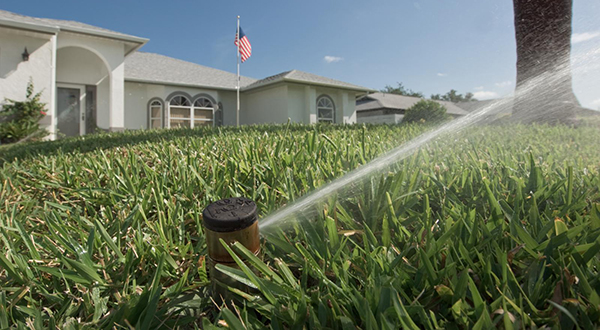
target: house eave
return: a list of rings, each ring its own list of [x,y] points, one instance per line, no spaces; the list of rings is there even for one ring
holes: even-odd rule
[[[366,88],[361,88],[331,84],[324,83],[310,82],[305,81],[301,80],[286,78],[282,80],[289,82],[299,83],[318,86],[325,87],[341,89],[350,90],[360,92],[369,92],[374,91],[374,90]]]
[[[142,44],[137,44],[129,50],[125,52],[124,57],[126,57],[131,54],[137,51],[146,44],[144,43]]]
[[[45,33],[50,34],[55,34],[61,30],[58,27],[28,23],[5,19],[0,18],[0,26],[5,27],[22,30]]]
[[[143,45],[149,41],[150,39],[107,32],[75,27],[59,27],[54,25],[38,24],[18,21],[2,18],[0,18],[0,26],[36,32],[40,32],[50,34],[55,34],[62,31],[66,32],[70,32],[87,35],[106,38],[126,42],[134,43]]]
[[[371,92],[375,92],[375,90],[366,88],[356,88],[348,86],[343,86],[332,84],[309,82],[304,80],[285,78],[281,78],[266,83],[249,88],[241,88],[241,91],[248,91],[265,87],[279,83],[287,82],[290,83],[296,83],[305,85],[309,85],[325,87],[332,88],[342,89],[360,92],[367,93]]]
[[[109,32],[99,31],[82,28],[70,27],[62,27],[59,31],[69,32],[86,35],[106,38],[124,42],[128,42],[135,43],[143,45],[149,41],[149,39],[145,38],[138,37],[126,35],[117,34]]]
[[[219,87],[206,85],[191,84],[172,82],[166,81],[150,80],[134,78],[129,78],[125,77],[124,80],[125,82],[142,83],[160,85],[166,85],[184,87],[200,88],[207,89],[211,89],[227,91],[236,91],[236,88]]]
[[[372,112],[382,110],[401,111],[405,111],[408,109],[398,108],[385,107],[382,106],[380,107],[365,109],[356,109],[357,112]]]

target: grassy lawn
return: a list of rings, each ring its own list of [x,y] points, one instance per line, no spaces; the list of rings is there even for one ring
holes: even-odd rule
[[[210,202],[235,195],[255,199],[262,217],[427,130],[420,126],[290,126],[129,132],[0,147],[0,328],[87,328],[128,329],[237,327],[287,329],[295,328],[428,329],[571,327],[594,328],[600,326],[600,239],[600,130],[594,127],[484,126],[437,140],[377,176],[358,182],[314,208],[317,214],[263,236],[262,260],[251,259],[237,269],[219,267],[221,271],[249,285],[251,290],[232,292],[229,308],[217,307],[210,298],[201,212]]]

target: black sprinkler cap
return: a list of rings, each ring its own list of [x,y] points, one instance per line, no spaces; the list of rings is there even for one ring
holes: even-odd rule
[[[217,232],[230,232],[240,230],[250,226],[257,221],[257,207],[254,201],[243,197],[236,197],[220,200],[210,204],[203,210],[203,220],[205,228]]]

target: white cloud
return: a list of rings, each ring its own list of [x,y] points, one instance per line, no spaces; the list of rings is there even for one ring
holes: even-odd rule
[[[330,56],[329,55],[324,57],[324,61],[328,63],[333,63],[338,62],[343,60],[345,58],[333,56]]]
[[[591,105],[593,109],[600,108],[600,99],[595,99],[597,100],[593,100],[590,104]]]
[[[437,76],[442,77],[448,76],[448,74],[444,73],[437,73]]]
[[[496,83],[494,84],[498,87],[507,87],[513,84],[512,83],[511,81],[505,81]]]
[[[474,93],[473,97],[479,100],[483,100],[488,99],[497,98],[499,97],[498,93],[491,91],[478,91]]]
[[[600,31],[594,31],[594,32],[574,33],[572,34],[572,38],[571,40],[573,44],[574,44],[590,40],[600,36]]]
[[[484,89],[484,87],[483,86],[480,86],[472,88],[477,91],[480,91]]]

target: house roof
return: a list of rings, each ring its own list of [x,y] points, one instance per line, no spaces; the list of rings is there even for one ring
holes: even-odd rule
[[[447,110],[448,115],[449,114],[456,115],[467,115],[468,113],[463,109],[459,107],[454,103],[447,101],[433,100],[435,101],[442,104]]]
[[[294,82],[315,85],[330,87],[347,89],[367,92],[372,90],[368,88],[321,76],[297,70],[291,70],[259,80],[251,84],[244,87],[243,90],[249,90],[261,87],[280,82]]]
[[[131,81],[180,85],[235,90],[237,75],[232,73],[169,57],[153,53],[139,52],[133,53],[125,59],[125,81]],[[240,76],[240,85],[245,86],[258,81],[252,78]]]
[[[116,39],[124,41],[144,44],[149,40],[147,39],[138,37],[94,26],[79,22],[73,21],[44,18],[31,17],[3,10],[0,10],[0,26],[7,26],[37,31],[55,33],[59,31],[67,31],[109,38]]]
[[[167,84],[235,90],[237,75],[229,72],[208,67],[158,54],[142,52],[136,52],[125,58],[125,80],[130,81]],[[361,91],[370,91],[370,89],[336,80],[296,70],[292,70],[259,80],[241,75],[240,80],[241,91],[246,91],[283,81],[317,85]]]
[[[374,93],[369,95],[357,103],[356,108],[357,111],[362,111],[386,108],[393,109],[407,109],[423,99],[420,98],[386,93]],[[448,114],[455,115],[465,115],[469,113],[450,102],[446,101],[433,100],[446,108]]]

